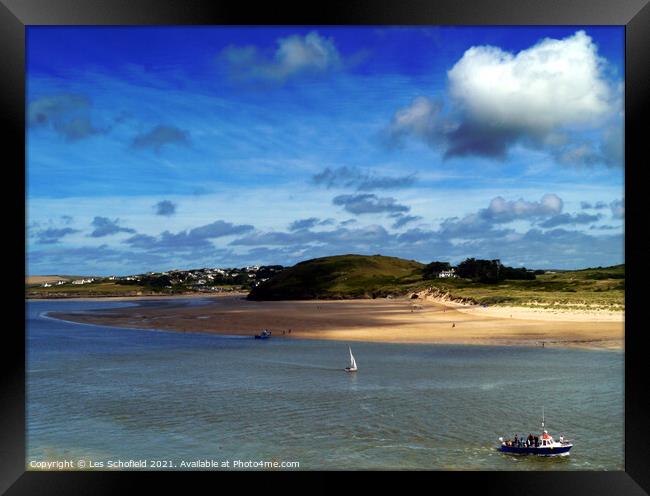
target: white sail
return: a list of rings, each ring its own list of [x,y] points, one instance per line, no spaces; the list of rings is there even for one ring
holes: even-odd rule
[[[357,368],[356,362],[353,355],[351,351],[351,349],[349,346],[350,358],[350,369],[356,370]]]

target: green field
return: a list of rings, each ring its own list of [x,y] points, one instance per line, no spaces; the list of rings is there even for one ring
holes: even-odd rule
[[[30,286],[26,288],[26,296],[35,298],[42,297],[71,297],[116,296],[136,296],[139,294],[151,294],[150,289],[140,285],[123,285],[111,281],[107,282],[95,282],[82,285],[74,285],[70,283],[48,287],[36,286]]]
[[[195,294],[203,294],[206,292],[194,290],[191,287],[183,285],[177,285],[171,288],[166,288],[153,285],[133,282],[117,282],[104,279],[90,283],[79,285],[75,285],[68,283],[61,285],[54,285],[50,287],[43,287],[40,285],[31,285],[26,287],[26,298],[63,298],[86,297],[107,297],[164,295],[197,293]],[[220,284],[219,287],[226,291],[241,290],[241,285],[228,285]]]

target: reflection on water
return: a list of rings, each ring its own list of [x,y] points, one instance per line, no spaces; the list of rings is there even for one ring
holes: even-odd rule
[[[308,340],[228,338],[196,334],[130,330],[75,324],[43,318],[43,312],[107,308],[126,303],[55,301],[28,303],[28,359],[27,368],[28,460],[58,459],[75,456],[96,459],[187,459],[296,460],[302,469],[350,469],[379,468],[465,470],[623,470],[623,353],[556,349],[352,343],[360,371],[351,375],[343,371],[349,360],[346,342]],[[553,459],[502,455],[495,450],[498,436],[526,435],[538,428],[543,404],[550,434],[563,434],[576,442],[571,456]]]

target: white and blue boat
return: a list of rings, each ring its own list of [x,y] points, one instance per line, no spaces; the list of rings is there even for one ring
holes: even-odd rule
[[[568,456],[573,445],[573,443],[561,436],[557,442],[545,429],[544,413],[542,416],[542,434],[532,439],[530,437],[526,439],[504,440],[502,436],[498,440],[502,443],[498,448],[502,453],[521,455],[556,456]]]
[[[271,337],[272,333],[272,332],[267,329],[265,329],[259,334],[254,336],[256,340],[257,339],[267,339]]]

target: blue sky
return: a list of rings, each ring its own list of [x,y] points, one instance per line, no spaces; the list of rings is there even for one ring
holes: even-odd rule
[[[27,27],[27,258],[29,274],[124,274],[175,268],[293,263],[318,256],[348,253],[380,253],[428,262],[434,260],[459,261],[467,257],[498,258],[509,265],[536,268],[575,268],[623,263],[624,189],[623,138],[624,30],[618,27],[316,27]]]

